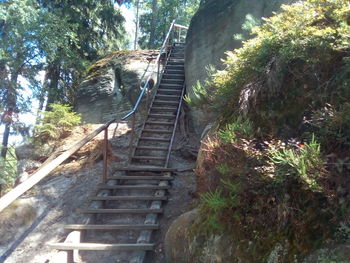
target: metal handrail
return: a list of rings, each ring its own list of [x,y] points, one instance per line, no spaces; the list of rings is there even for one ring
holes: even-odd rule
[[[165,39],[163,42],[162,47],[161,47],[155,62],[154,63],[151,71],[150,72],[154,73],[155,71],[155,66],[157,66],[159,64],[161,56],[166,50],[170,37],[172,31],[174,27],[178,27],[180,29],[188,29],[188,27],[183,26],[176,24],[175,25],[175,20],[173,20],[167,34]],[[143,97],[147,89],[152,76],[152,74],[150,74],[147,79],[145,83],[142,88],[141,92],[132,110],[124,116],[120,119],[122,120],[125,120],[136,112]]]

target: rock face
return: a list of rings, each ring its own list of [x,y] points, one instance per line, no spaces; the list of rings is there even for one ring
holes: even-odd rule
[[[233,247],[227,236],[224,235],[220,236],[214,235],[209,238],[205,238],[201,236],[190,234],[190,229],[195,220],[198,220],[199,214],[197,208],[180,216],[173,222],[168,231],[165,238],[165,244],[164,244],[167,263],[217,263],[232,262],[234,255]]]
[[[121,116],[131,108],[131,104],[134,104],[140,92],[140,83],[142,78],[149,63],[149,58],[156,58],[157,51],[149,50],[141,51],[118,51],[110,54],[98,61],[89,68],[86,79],[81,84],[78,90],[77,99],[77,112],[81,113],[84,121],[91,123],[103,123],[111,119],[116,116]]]
[[[288,0],[202,0],[199,10],[192,19],[187,35],[187,42],[185,54],[186,59],[185,67],[187,91],[189,96],[193,95],[193,87],[199,79],[202,83],[207,77],[207,73],[206,66],[212,65],[219,69],[222,67],[221,59],[225,57],[225,52],[237,48],[241,47],[241,41],[235,40],[233,35],[242,33],[242,25],[245,21],[247,15],[249,14],[256,18],[267,17],[271,15],[274,10],[278,10],[282,3],[288,4],[296,1]],[[192,113],[194,121],[195,129],[199,134],[205,126],[206,116],[207,114],[197,110]]]

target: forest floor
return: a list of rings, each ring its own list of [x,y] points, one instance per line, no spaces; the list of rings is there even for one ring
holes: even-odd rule
[[[52,175],[45,179],[31,191],[23,196],[15,205],[7,209],[8,218],[1,221],[0,255],[0,262],[11,263],[51,263],[57,251],[50,249],[46,244],[50,242],[58,242],[64,240],[68,233],[63,227],[67,224],[75,224],[81,222],[86,216],[76,212],[77,209],[87,207],[89,203],[87,198],[95,193],[96,186],[100,181],[100,176],[102,172],[102,164],[97,155],[91,158],[95,162],[88,166],[80,164],[78,159],[64,165]],[[159,220],[161,228],[153,237],[153,241],[156,245],[155,251],[148,254],[146,262],[153,263],[160,263],[165,261],[163,245],[164,237],[171,223],[181,214],[190,210],[196,185],[193,171],[195,164],[194,158],[184,157],[178,146],[172,153],[169,166],[180,170],[174,174],[175,179],[171,183],[172,187],[169,191],[169,201],[164,204],[164,213]],[[119,123],[117,129],[112,124],[109,130],[113,154],[113,163],[122,166],[127,162],[129,135],[129,123]],[[80,257],[79,263],[108,263],[113,257],[113,262],[126,262],[122,257],[118,258],[117,253],[95,252],[84,252],[84,257]],[[180,145],[184,143],[184,137],[177,131],[174,145]],[[117,231],[118,236],[128,235],[127,231]],[[99,137],[96,142],[103,138]],[[105,235],[112,235],[111,232]],[[191,137],[189,141],[194,141]]]

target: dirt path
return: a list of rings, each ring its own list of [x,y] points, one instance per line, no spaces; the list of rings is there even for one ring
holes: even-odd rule
[[[55,242],[64,240],[68,232],[63,229],[64,224],[73,224],[82,221],[86,216],[75,212],[79,208],[88,206],[87,197],[94,193],[96,186],[99,182],[102,169],[100,161],[92,167],[81,169],[74,173],[64,172],[52,176],[35,189],[32,194],[21,198],[35,207],[36,219],[28,225],[19,228],[15,223],[9,227],[12,235],[11,242],[1,239],[0,244],[0,262],[13,263],[50,263],[56,252],[46,246],[47,242]],[[172,182],[172,187],[169,192],[169,201],[164,205],[165,212],[160,218],[161,229],[155,233],[153,240],[156,244],[155,252],[149,253],[146,263],[164,263],[163,242],[165,234],[172,221],[185,212],[190,210],[192,194],[195,190],[195,179],[193,171],[194,165],[194,160],[187,160],[182,157],[179,151],[174,151],[170,161],[172,167],[182,170],[176,173]],[[120,164],[125,163],[127,159],[128,149],[128,125],[120,126],[115,136],[111,141],[114,153],[117,157]],[[82,253],[80,263],[111,262],[113,257],[113,262],[126,262],[123,253],[119,255],[102,252],[90,252],[86,254]],[[129,231],[119,232],[121,239],[132,237],[133,233]],[[175,145],[179,144],[182,139],[181,135],[177,134]],[[102,236],[107,239],[112,235],[107,232]],[[114,127],[110,128],[110,135],[114,133]]]

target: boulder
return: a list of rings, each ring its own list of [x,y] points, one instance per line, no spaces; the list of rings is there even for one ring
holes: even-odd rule
[[[198,220],[199,214],[197,209],[185,213],[178,217],[171,225],[166,234],[164,243],[166,260],[167,263],[220,263],[231,262],[234,257],[233,248],[232,244],[227,236],[223,235],[220,236],[214,235],[208,238],[203,238],[203,236],[190,234],[190,230],[193,223]]]
[[[190,248],[191,243],[191,239],[189,235],[189,229],[190,227],[198,216],[198,212],[195,208],[195,210],[190,211],[183,214],[176,219],[174,221],[169,228],[166,234],[164,243],[166,259],[166,263],[182,263],[193,262],[191,258],[192,256],[192,252]]]
[[[120,117],[130,110],[132,106],[136,101],[140,93],[140,85],[150,60],[156,59],[157,51],[151,50],[145,50],[141,51],[117,51],[110,54],[93,64],[88,70],[87,75],[78,89],[76,107],[77,112],[81,113],[83,121],[90,123],[103,123],[117,116]],[[153,78],[156,79],[156,74],[153,74]]]
[[[202,0],[199,9],[191,21],[187,35],[187,40],[185,52],[185,67],[187,91],[189,96],[193,98],[193,87],[198,80],[203,83],[207,76],[206,66],[212,65],[221,70],[223,66],[221,59],[225,58],[225,52],[237,48],[241,47],[241,41],[233,39],[235,34],[243,34],[242,25],[245,21],[248,14],[256,18],[267,17],[271,15],[273,11],[277,11],[283,2],[287,4],[296,1],[290,0]],[[200,110],[193,110],[192,117],[196,131],[200,135],[208,121],[208,113]]]
[[[22,144],[24,145],[17,146],[15,150],[15,153],[18,160],[24,160],[28,159],[36,161],[40,161],[44,160],[50,156],[53,152],[54,151],[54,147],[53,146],[49,144],[45,144],[38,146],[39,145],[29,144]]]

